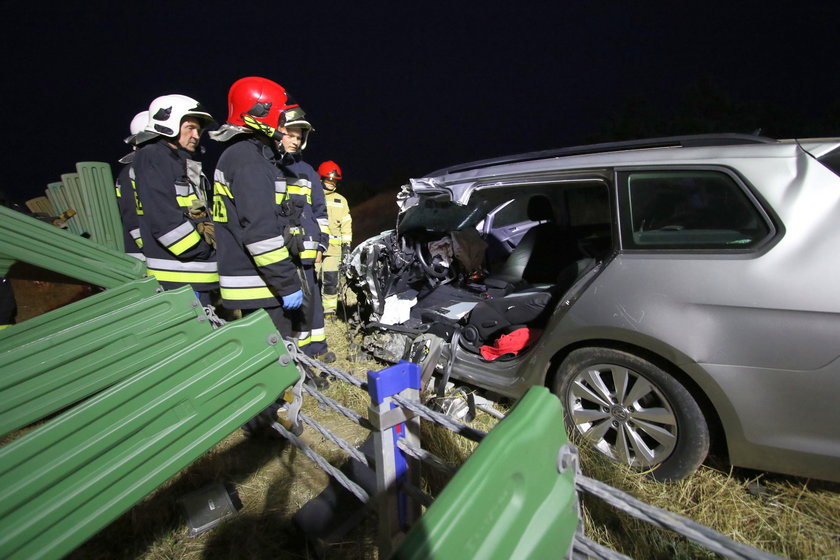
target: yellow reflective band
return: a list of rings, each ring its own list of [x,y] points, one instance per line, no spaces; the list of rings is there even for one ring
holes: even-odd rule
[[[323,333],[316,335],[312,335],[310,339],[311,342],[318,342],[325,341],[327,336]]]
[[[300,252],[300,258],[306,259],[309,258],[313,258],[313,259],[317,257],[317,250],[305,250]]]
[[[115,193],[117,198],[121,198],[121,189],[119,186],[115,186]]]
[[[282,248],[259,255],[254,257],[254,261],[257,266],[265,266],[285,260],[289,258],[289,253],[287,247],[282,247]]]
[[[228,218],[225,205],[221,196],[223,195],[215,194],[213,198],[212,216],[213,222],[224,223],[228,222]]]
[[[135,202],[135,207],[137,215],[144,215],[144,213],[143,208],[136,190],[133,189]]]
[[[298,339],[298,347],[302,347],[308,345],[311,341],[311,337],[307,337],[305,338]]]
[[[219,279],[218,273],[179,272],[154,270],[155,269],[147,268],[147,275],[156,277],[159,281],[185,283],[216,283]]]
[[[191,194],[187,196],[176,196],[176,200],[179,206],[184,207],[191,207],[193,200],[198,200],[198,198],[195,194]]]
[[[222,195],[232,199],[234,198],[228,186],[220,182],[214,182],[214,195]]]
[[[271,298],[275,298],[274,294],[266,286],[261,288],[253,288],[235,289],[221,288],[221,298],[228,300],[253,300]]]
[[[201,241],[201,235],[194,229],[191,233],[179,241],[168,247],[169,250],[175,255],[180,255]]]
[[[143,248],[143,242],[142,238],[137,238],[135,241],[136,245],[141,249]]]
[[[330,238],[329,243],[331,245],[342,245],[341,240],[342,239],[333,237],[334,238]]]
[[[311,205],[311,187],[303,187],[289,183],[288,188],[288,194],[293,195],[305,196],[307,203]]]

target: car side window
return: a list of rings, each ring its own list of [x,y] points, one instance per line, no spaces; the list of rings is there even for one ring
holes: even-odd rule
[[[631,249],[651,249],[688,250],[695,249],[740,250],[752,248],[767,238],[772,231],[772,226],[745,188],[730,175],[722,171],[700,169],[696,170],[649,170],[620,172],[619,178],[625,200],[625,218],[622,224],[624,247]]]
[[[500,205],[495,214],[493,222],[495,227],[505,227],[529,221],[527,210],[527,197],[517,197],[509,200]]]

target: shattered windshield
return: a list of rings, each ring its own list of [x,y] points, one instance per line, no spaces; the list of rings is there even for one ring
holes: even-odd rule
[[[399,234],[414,230],[423,230],[431,232],[448,232],[461,230],[467,228],[474,228],[485,216],[489,208],[488,201],[472,199],[468,205],[456,204],[446,194],[433,196],[421,197],[417,205],[410,208],[401,216],[398,228]]]

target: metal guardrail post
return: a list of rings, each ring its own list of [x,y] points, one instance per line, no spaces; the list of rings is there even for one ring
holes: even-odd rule
[[[409,529],[420,516],[420,504],[410,499],[408,495],[400,490],[400,484],[407,482],[419,487],[420,473],[420,462],[404,453],[396,444],[401,437],[415,446],[420,447],[420,420],[414,413],[396,405],[390,397],[398,395],[418,402],[420,386],[420,369],[418,364],[402,362],[377,372],[368,372],[368,390],[372,400],[369,409],[369,419],[373,427],[377,495],[379,552],[381,558],[388,558]]]

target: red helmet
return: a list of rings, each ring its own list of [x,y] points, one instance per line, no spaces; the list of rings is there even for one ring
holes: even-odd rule
[[[342,173],[340,168],[335,162],[331,161],[324,161],[318,168],[318,173],[322,180],[326,179],[330,179],[336,181],[340,181],[342,178]]]
[[[228,96],[228,102],[229,112],[227,122],[234,125],[243,126],[250,126],[242,119],[245,114],[273,129],[277,129],[285,123],[284,111],[297,105],[291,100],[284,87],[268,79],[260,77],[246,77],[238,80],[231,86]]]

